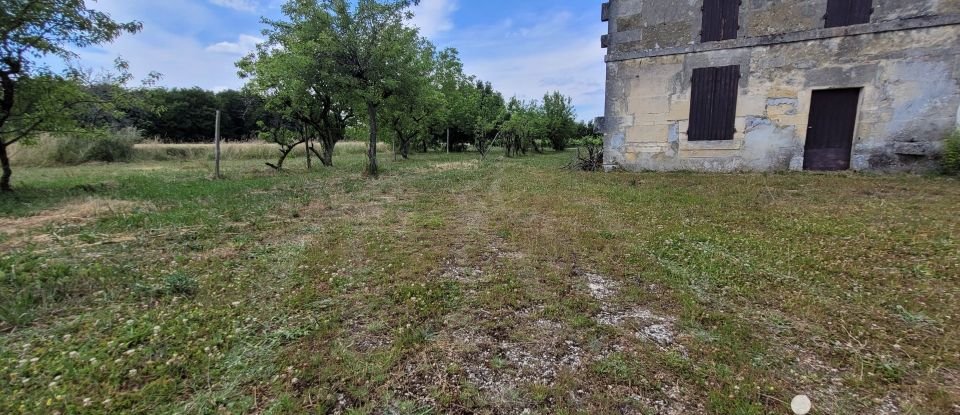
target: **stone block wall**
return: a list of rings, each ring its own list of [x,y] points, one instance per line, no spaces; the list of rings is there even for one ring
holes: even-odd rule
[[[924,168],[938,151],[946,134],[957,126],[960,109],[960,24],[799,40],[783,43],[647,56],[633,59],[607,59],[606,163],[634,170],[666,170],[687,169],[717,171],[763,170],[785,170],[802,162],[812,92],[819,89],[862,87],[852,162],[853,169],[888,170]],[[737,132],[733,141],[689,142],[686,135],[690,113],[691,77],[693,68],[740,65],[741,71],[736,119]],[[904,1],[878,0],[888,13],[875,12],[875,18],[927,11],[950,10],[959,0],[910,0],[915,7],[906,7]],[[624,0],[611,3],[611,22],[627,5],[641,11],[644,5],[659,4],[666,0]],[[789,4],[812,3],[782,0],[743,0],[756,13]],[[675,10],[646,16],[657,21],[669,21],[685,14]],[[751,26],[748,19],[740,30],[768,31],[763,24]],[[668,4],[682,3],[699,11],[698,1],[672,1]]]
[[[609,32],[607,42],[612,53],[624,53],[675,48],[699,43],[700,37],[702,0],[613,0],[608,4]],[[823,29],[828,0],[742,0],[739,19],[740,27],[738,38],[750,38]],[[874,0],[874,12],[871,18],[871,23],[878,23],[942,15],[960,14],[960,0]]]

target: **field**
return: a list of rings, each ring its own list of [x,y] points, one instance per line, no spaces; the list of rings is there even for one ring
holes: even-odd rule
[[[572,153],[477,161],[475,155],[415,155],[413,161],[384,161],[385,175],[376,181],[362,177],[363,155],[347,153],[335,158],[336,168],[305,171],[302,158],[289,161],[290,172],[273,173],[257,159],[229,160],[225,164],[227,180],[211,181],[208,159],[16,169],[16,195],[0,197],[0,413],[308,413],[787,414],[794,395],[808,394],[818,414],[947,414],[960,412],[960,214],[960,182],[951,178],[843,174],[593,174],[563,170]]]

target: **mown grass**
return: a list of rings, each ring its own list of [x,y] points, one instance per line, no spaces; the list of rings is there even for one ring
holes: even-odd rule
[[[9,226],[0,233],[0,386],[1,413],[522,413],[785,413],[794,394],[810,394],[818,413],[951,413],[959,403],[960,335],[956,327],[960,265],[959,181],[941,178],[842,174],[590,174],[562,170],[570,154],[475,162],[475,155],[427,155],[403,162],[384,161],[386,173],[378,181],[362,177],[362,155],[343,155],[332,169],[303,170],[303,159],[290,161],[291,172],[273,173],[258,160],[227,161],[225,181],[210,181],[207,160],[19,169],[14,184],[20,192],[0,199],[0,216]],[[676,339],[661,345],[642,335],[646,323],[603,324],[599,316],[638,310],[661,317]],[[35,219],[91,199],[128,202],[123,210]],[[593,296],[585,273],[601,275],[613,288],[608,296]]]

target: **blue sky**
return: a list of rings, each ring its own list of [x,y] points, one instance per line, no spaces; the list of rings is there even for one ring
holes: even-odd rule
[[[573,98],[580,119],[590,119],[603,113],[604,64],[599,39],[606,29],[599,19],[600,2],[578,0],[424,0],[415,10],[414,24],[439,47],[456,47],[460,52],[467,72],[489,81],[507,96],[516,95],[525,99],[538,98],[548,91],[559,90]],[[233,63],[252,49],[261,37],[260,17],[279,18],[282,0],[99,0],[87,3],[119,20],[140,20],[145,29],[137,35],[123,37],[114,43],[81,52],[82,64],[96,68],[106,68],[118,56],[128,60],[135,75],[142,76],[153,70],[163,74],[161,85],[173,87],[199,87],[217,90],[242,86]]]

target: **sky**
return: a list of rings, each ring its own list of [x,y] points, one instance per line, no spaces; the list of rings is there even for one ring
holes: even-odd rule
[[[467,73],[490,82],[507,97],[515,95],[524,99],[540,98],[547,92],[558,90],[573,98],[579,119],[588,120],[603,114],[605,68],[599,40],[606,28],[600,21],[600,2],[578,0],[423,0],[416,8],[412,23],[439,48],[453,47],[459,50]],[[143,22],[143,31],[134,35],[124,35],[113,43],[80,52],[82,64],[93,69],[110,68],[115,58],[121,57],[130,63],[132,73],[141,78],[153,70],[164,75],[159,85],[169,87],[198,87],[214,90],[240,88],[244,83],[237,75],[234,63],[253,49],[262,37],[261,17],[281,19],[280,0],[88,0],[89,7],[107,12],[116,20]]]

